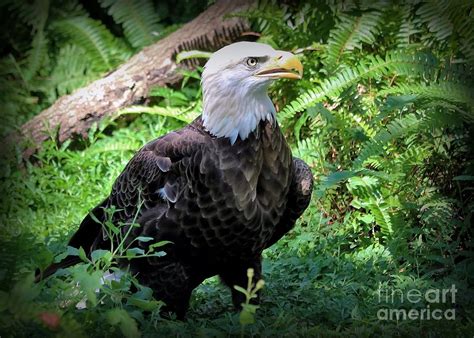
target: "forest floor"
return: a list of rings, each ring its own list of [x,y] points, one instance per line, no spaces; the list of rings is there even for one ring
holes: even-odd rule
[[[294,229],[275,245],[264,252],[264,274],[265,285],[260,306],[255,313],[256,323],[243,326],[239,321],[239,314],[232,309],[229,290],[220,284],[218,278],[211,278],[194,291],[186,322],[161,319],[156,313],[136,316],[132,311],[131,316],[139,319],[139,329],[144,337],[158,334],[180,336],[196,335],[201,336],[255,335],[260,336],[405,336],[417,334],[428,337],[471,336],[474,331],[473,314],[473,291],[468,288],[473,276],[472,258],[429,272],[422,267],[406,263],[391,254],[390,246],[375,241],[357,246],[349,245],[345,235],[346,224],[329,220],[319,210],[317,201],[314,197],[311,205]],[[59,148],[50,142],[38,156],[38,165],[27,167],[28,175],[18,171],[6,172],[5,188],[10,198],[2,208],[7,231],[2,262],[3,277],[9,285],[2,287],[3,297],[11,296],[15,291],[5,293],[8,287],[15,289],[15,284],[19,278],[63,251],[69,237],[87,212],[106,196],[114,179],[120,172],[135,150],[150,139],[181,126],[182,122],[146,115],[139,118],[128,127],[109,132],[94,131],[80,150],[68,145]],[[65,318],[77,318],[61,323],[66,331],[78,324],[77,332],[114,335],[113,327],[105,330],[101,323],[100,303],[86,316],[88,310],[54,307],[58,285],[43,285],[39,295],[14,302],[53,309]],[[18,336],[22,336],[21,326],[25,325],[24,333],[42,335],[48,332],[48,326],[17,314],[25,308],[4,300],[0,304],[0,309],[5,316],[0,323],[9,334],[14,327]],[[34,331],[39,324],[45,331]]]

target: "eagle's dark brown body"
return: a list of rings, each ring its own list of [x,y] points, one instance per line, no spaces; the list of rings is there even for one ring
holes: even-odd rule
[[[104,202],[92,211],[101,222],[104,218],[103,207],[115,206],[119,210],[114,215],[114,221],[128,223],[138,214],[137,221],[141,226],[134,229],[130,237],[143,236],[153,237],[157,241],[168,240],[174,243],[165,246],[166,256],[130,260],[130,269],[142,283],[152,288],[157,299],[162,299],[180,317],[184,316],[192,290],[208,277],[219,274],[226,285],[246,285],[246,272],[249,267],[255,268],[255,279],[261,276],[261,252],[274,243],[293,227],[296,220],[308,206],[312,187],[312,174],[304,162],[291,156],[291,152],[277,124],[263,120],[254,132],[245,140],[238,139],[232,146],[227,138],[217,138],[210,135],[202,126],[203,121],[199,118],[183,129],[170,133],[147,144],[135,155],[115,182],[110,195]],[[89,253],[98,248],[108,247],[107,239],[99,225],[88,215],[69,243],[75,247],[81,246]],[[242,300],[240,295],[232,289],[234,304],[239,305]],[[150,242],[141,244],[145,248]],[[144,202],[139,210],[140,201]]]

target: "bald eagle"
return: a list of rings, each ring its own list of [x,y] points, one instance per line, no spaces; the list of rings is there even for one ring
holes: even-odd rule
[[[247,268],[254,268],[256,281],[261,278],[262,251],[273,244],[292,228],[309,203],[313,181],[310,169],[303,161],[294,157],[277,123],[275,108],[267,94],[267,88],[273,80],[281,78],[301,79],[303,68],[299,60],[289,52],[275,50],[267,44],[240,42],[225,47],[214,53],[206,64],[202,76],[203,114],[185,127],[149,142],[136,153],[116,180],[109,196],[86,216],[68,244],[77,248],[82,247],[88,255],[95,250],[110,248],[110,240],[100,224],[107,219],[106,209],[114,206],[113,222],[124,224],[123,229],[125,233],[134,221],[140,225],[131,229],[129,239],[141,236],[151,237],[156,241],[171,241],[163,247],[166,256],[133,259],[125,263],[140,282],[153,290],[155,298],[165,301],[168,310],[175,312],[178,318],[183,318],[187,309],[192,290],[208,277],[219,275],[224,284],[231,288],[233,303],[238,307],[244,300],[242,295],[234,289],[234,285],[247,286]],[[46,269],[39,278],[45,278],[59,269],[78,263],[79,257],[70,256]],[[150,242],[138,242],[145,250]]]

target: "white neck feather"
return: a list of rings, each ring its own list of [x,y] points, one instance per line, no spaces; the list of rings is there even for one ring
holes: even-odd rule
[[[235,86],[232,82],[222,83],[221,79],[215,79],[203,78],[203,112],[202,117],[204,127],[212,134],[218,137],[227,137],[233,145],[238,137],[244,140],[256,129],[261,120],[275,121],[275,108],[267,93],[267,88],[269,83],[262,85],[258,88],[253,87],[252,89],[245,85]],[[207,83],[210,80],[214,85],[208,87]]]

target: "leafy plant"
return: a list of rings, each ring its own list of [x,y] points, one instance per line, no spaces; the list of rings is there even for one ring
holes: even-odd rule
[[[257,305],[251,304],[251,300],[257,298],[258,291],[262,289],[264,285],[264,280],[258,280],[254,285],[253,279],[254,275],[254,271],[251,267],[247,271],[247,275],[248,281],[247,288],[245,289],[235,284],[233,288],[241,293],[245,296],[245,302],[241,304],[242,308],[239,317],[239,321],[242,327],[241,334],[243,338],[245,330],[245,326],[251,324],[255,323],[255,313],[259,306]]]
[[[150,44],[157,40],[161,35],[159,22],[160,16],[156,13],[152,2],[147,0],[134,1],[120,0],[122,1],[101,0],[100,2],[103,7],[108,8],[108,13],[113,17],[115,21],[123,26],[124,34],[127,40],[131,44],[133,48],[140,48]]]
[[[70,329],[70,323],[66,318],[72,319],[75,312],[85,308],[90,312],[96,311],[102,317],[113,327],[118,327],[125,337],[139,337],[139,332],[136,320],[144,318],[131,315],[132,310],[147,311],[159,311],[163,303],[153,299],[151,289],[140,285],[136,279],[117,265],[120,261],[153,257],[162,257],[166,253],[158,250],[163,246],[171,243],[167,241],[152,243],[153,238],[140,236],[130,240],[129,236],[132,230],[139,225],[135,223],[138,211],[132,223],[115,225],[111,222],[115,209],[106,209],[107,220],[103,222],[97,221],[102,224],[103,231],[110,240],[110,250],[100,249],[93,251],[88,257],[82,247],[78,249],[71,247],[54,258],[54,262],[59,262],[67,256],[78,256],[84,263],[76,265],[65,270],[61,269],[51,278],[37,285],[33,285],[33,276],[30,274],[16,283],[10,295],[2,292],[4,297],[0,308],[4,316],[14,316],[18,322],[9,323],[3,322],[3,326],[8,326],[12,328],[18,325],[29,325],[41,323],[49,329],[55,331],[60,330],[64,332]],[[43,293],[50,293],[49,297],[54,297],[54,302],[43,303],[40,299]],[[50,289],[44,288],[46,282],[50,285]],[[147,252],[142,248],[146,244]]]

